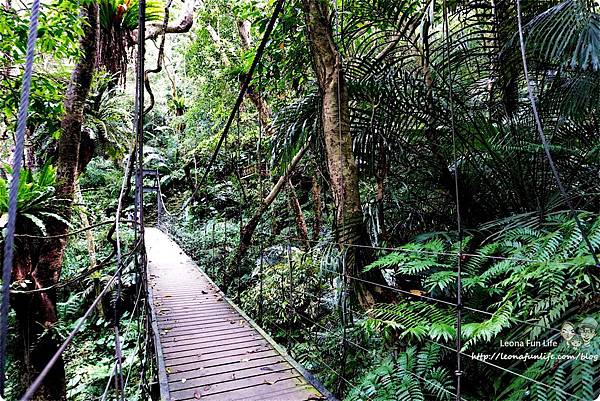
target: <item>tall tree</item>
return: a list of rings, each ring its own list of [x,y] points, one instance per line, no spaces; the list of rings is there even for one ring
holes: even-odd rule
[[[346,254],[345,261],[348,272],[355,277],[360,274],[361,268],[371,259],[367,249],[356,245],[364,245],[368,237],[364,226],[359,187],[358,169],[353,152],[352,139],[350,132],[350,112],[348,90],[343,69],[342,58],[335,42],[327,2],[323,0],[303,0],[302,5],[305,17],[308,37],[322,102],[321,116],[327,163],[336,211],[335,216],[336,232],[342,254]],[[354,282],[354,287],[359,301],[364,307],[389,297],[382,287],[365,286],[359,282]],[[376,273],[368,280],[384,284],[383,276]]]
[[[56,194],[65,202],[63,216],[68,220],[71,215],[77,177],[91,159],[93,152],[93,141],[82,132],[84,106],[88,96],[95,67],[99,21],[98,6],[95,2],[88,2],[82,10],[83,24],[83,35],[80,41],[81,55],[72,73],[70,82],[64,99],[65,113],[61,123],[61,133],[58,143],[58,154],[56,162],[57,174]],[[16,294],[13,305],[15,309],[25,353],[23,357],[27,371],[24,379],[28,381],[34,378],[45,366],[57,349],[59,336],[54,335],[52,328],[57,321],[56,298],[56,289],[52,289],[28,294]],[[68,227],[63,221],[55,219],[47,222],[46,229],[50,238],[23,241],[21,251],[16,258],[14,274],[16,279],[20,281],[29,280],[34,290],[54,286],[60,278]],[[36,394],[34,400],[66,400],[66,394],[64,362],[59,359]]]

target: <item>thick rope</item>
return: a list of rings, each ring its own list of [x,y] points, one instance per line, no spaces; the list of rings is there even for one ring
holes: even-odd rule
[[[120,269],[123,265],[122,260],[122,255],[120,229],[120,219],[122,210],[124,194],[125,194],[128,183],[130,163],[128,162],[126,166],[126,170],[122,182],[117,208],[115,215],[115,230],[117,254],[116,255],[117,260],[116,261],[119,272],[117,275],[117,291],[114,306],[114,319],[115,355],[115,359],[116,363],[115,368],[115,387],[117,390],[117,395],[118,399],[122,399],[123,381],[121,358],[121,353],[119,329],[120,318],[119,313],[122,290],[122,283]]]
[[[18,200],[18,194],[21,166],[23,157],[31,83],[32,78],[35,52],[35,44],[37,39],[38,21],[40,1],[34,0],[32,6],[30,20],[26,56],[25,69],[23,77],[16,132],[16,142],[12,165],[12,176],[9,193],[7,234],[5,240],[2,277],[2,304],[0,310],[0,395],[4,396],[6,355],[8,328],[8,317],[10,297],[9,290],[12,271]]]

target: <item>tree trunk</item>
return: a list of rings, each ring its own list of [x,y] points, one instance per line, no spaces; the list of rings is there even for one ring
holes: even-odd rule
[[[312,231],[312,240],[318,240],[321,231],[322,223],[322,207],[321,188],[318,179],[315,174],[312,178],[312,185],[311,189],[313,204],[314,217]]]
[[[301,0],[306,21],[308,38],[310,43],[314,66],[322,99],[322,108],[321,115],[327,162],[336,211],[335,215],[336,233],[341,253],[345,255],[346,271],[352,276],[362,278],[383,285],[385,281],[380,271],[373,269],[366,278],[362,273],[362,267],[369,263],[372,257],[368,249],[355,245],[367,245],[368,238],[363,221],[360,196],[357,166],[354,157],[350,132],[350,113],[347,87],[343,70],[341,57],[334,40],[327,3],[321,0]],[[362,281],[352,280],[356,296],[362,306],[368,307],[377,302],[391,300],[390,295],[380,286],[366,285]]]
[[[201,4],[201,1],[193,0],[185,0],[179,21],[172,25],[168,25],[165,29],[161,23],[151,23],[146,26],[145,40],[151,40],[155,39],[160,35],[164,33],[185,33],[190,31],[193,25],[195,8],[197,3]],[[137,30],[132,33],[134,43],[137,43]]]
[[[271,122],[272,113],[268,104],[261,94],[256,88],[255,86],[250,86],[246,92],[246,95],[257,109],[260,122],[264,128],[266,136],[269,137],[275,133]],[[242,46],[245,50],[249,50],[252,48],[253,44],[251,36],[251,22],[247,20],[238,20],[236,23],[238,33]]]
[[[57,176],[56,192],[58,197],[65,200],[63,216],[70,221],[76,180],[79,173],[91,159],[90,140],[81,133],[84,107],[89,91],[95,66],[98,28],[98,5],[90,1],[81,12],[87,23],[83,24],[84,34],[80,42],[82,54],[72,74],[65,98],[65,114],[61,123],[61,135],[58,141]],[[59,338],[52,329],[57,320],[56,301],[56,290],[31,294],[20,294],[14,297],[14,305],[23,343],[31,346],[24,348],[27,373],[26,378],[31,380],[40,372],[57,349]],[[39,240],[24,240],[21,244],[23,253],[16,259],[14,275],[16,279],[29,279],[32,283],[29,289],[46,287],[56,284],[60,277],[66,241],[66,237]],[[64,362],[59,359],[36,394],[33,400],[66,400],[66,389]],[[67,225],[57,220],[49,220],[46,227],[49,236],[64,235],[68,229]]]
[[[221,56],[222,62],[224,66],[230,66],[230,61],[227,55],[226,50],[218,33],[210,24],[207,24],[206,28],[210,35],[217,49]]]
[[[294,187],[291,181],[291,178],[288,178],[287,184],[289,193],[289,202],[293,212],[297,228],[299,238],[303,245],[307,250],[310,246],[308,235],[308,230],[304,216]]]
[[[306,143],[298,152],[291,161],[286,172],[281,176],[272,188],[268,195],[264,198],[252,217],[244,226],[241,230],[240,242],[238,248],[225,273],[236,271],[236,268],[241,262],[251,244],[253,235],[264,213],[268,209],[287,182],[291,173],[300,161],[307,150],[310,142],[310,137]],[[232,281],[226,277],[224,280],[225,285]],[[226,292],[226,288],[223,290]]]
[[[75,189],[75,200],[79,205],[78,211],[82,226],[86,227],[90,226],[90,223],[84,203],[84,200],[79,183],[77,181]],[[97,264],[96,247],[93,230],[85,230],[86,241],[88,253],[89,264],[89,268],[93,269]],[[95,272],[93,275],[94,291],[95,295],[98,296],[102,290],[99,278]],[[99,302],[96,308],[100,316],[104,317],[105,315],[102,302]]]
[[[385,189],[385,182],[388,170],[387,157],[387,151],[385,141],[382,140],[380,144],[376,178],[377,182],[376,200],[378,213],[377,214],[379,229],[379,236],[382,241],[389,241],[389,236],[385,221],[385,207],[384,203]]]

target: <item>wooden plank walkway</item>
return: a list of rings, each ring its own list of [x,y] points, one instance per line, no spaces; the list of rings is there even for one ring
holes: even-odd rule
[[[149,289],[152,317],[156,346],[162,400],[249,401],[290,401],[335,399],[314,378],[300,367],[249,318],[230,301],[181,249],[176,243],[158,229],[146,227],[145,238],[148,261]]]

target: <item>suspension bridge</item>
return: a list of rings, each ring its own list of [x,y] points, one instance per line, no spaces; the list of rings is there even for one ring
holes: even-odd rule
[[[138,298],[132,313],[141,323],[135,350],[139,354],[141,391],[144,399],[179,400],[263,400],[282,401],[335,400],[334,396],[221,291],[202,269],[166,234],[157,228],[144,227],[144,192],[156,190],[159,223],[164,209],[158,174],[153,175],[158,187],[153,189],[144,186],[144,177],[148,171],[143,164],[144,128],[144,0],[139,1],[135,113],[136,145],[130,156],[113,225],[116,233],[116,270],[104,287],[22,397],[22,401],[31,399],[75,336],[113,284],[121,292],[121,276],[129,262],[134,263]],[[31,77],[33,71],[39,0],[35,0],[32,6],[31,21],[16,138],[3,266],[0,350],[0,394],[4,389],[10,284],[17,206],[16,197],[22,160]],[[441,300],[391,287],[387,288],[405,296],[444,304],[456,309],[457,332],[455,348],[432,341],[456,356],[456,384],[454,393],[443,389],[451,399],[462,400],[461,390],[462,358],[473,358],[462,351],[461,324],[463,311],[493,316],[491,312],[478,310],[462,304],[461,261],[466,255],[460,251],[455,255],[458,261],[456,301]],[[190,198],[180,209],[185,209],[203,185],[235,118],[283,6],[283,0],[278,0],[275,8],[212,157]],[[126,195],[126,181],[135,167],[135,243],[131,254],[121,255],[119,228],[122,202]],[[119,314],[115,313],[113,324],[115,339],[115,363],[101,399],[106,401],[110,384],[114,383],[115,399],[125,401],[130,372],[124,373]],[[558,185],[580,230],[584,232],[565,191],[553,162],[535,107],[532,91],[529,86],[529,95],[536,120],[536,127]],[[347,381],[344,376],[346,348],[354,347],[369,351],[347,339],[343,329],[340,340],[343,347],[341,368],[327,367],[342,381]],[[545,383],[484,360],[476,362],[519,377],[541,387],[549,387]],[[344,283],[350,280],[369,282],[344,272],[330,271]],[[519,18],[519,31],[524,70],[528,74],[524,49],[521,22]],[[588,239],[584,237],[596,267],[600,267],[597,257]],[[289,305],[286,313],[309,319]],[[558,388],[569,399],[582,399]],[[346,314],[346,300],[339,302]],[[421,380],[428,381],[415,373],[407,372]],[[310,321],[317,327],[330,331],[316,322]],[[443,29],[448,34],[447,20]],[[290,281],[290,294],[294,291]],[[523,324],[536,325],[523,320]],[[458,215],[459,233],[461,223]]]
[[[147,228],[145,234],[148,263],[149,285],[149,296],[153,330],[157,346],[158,369],[161,398],[167,400],[189,400],[198,399],[214,401],[221,400],[335,400],[333,396],[302,368],[251,319],[225,296],[211,280],[166,234],[155,228]]]

